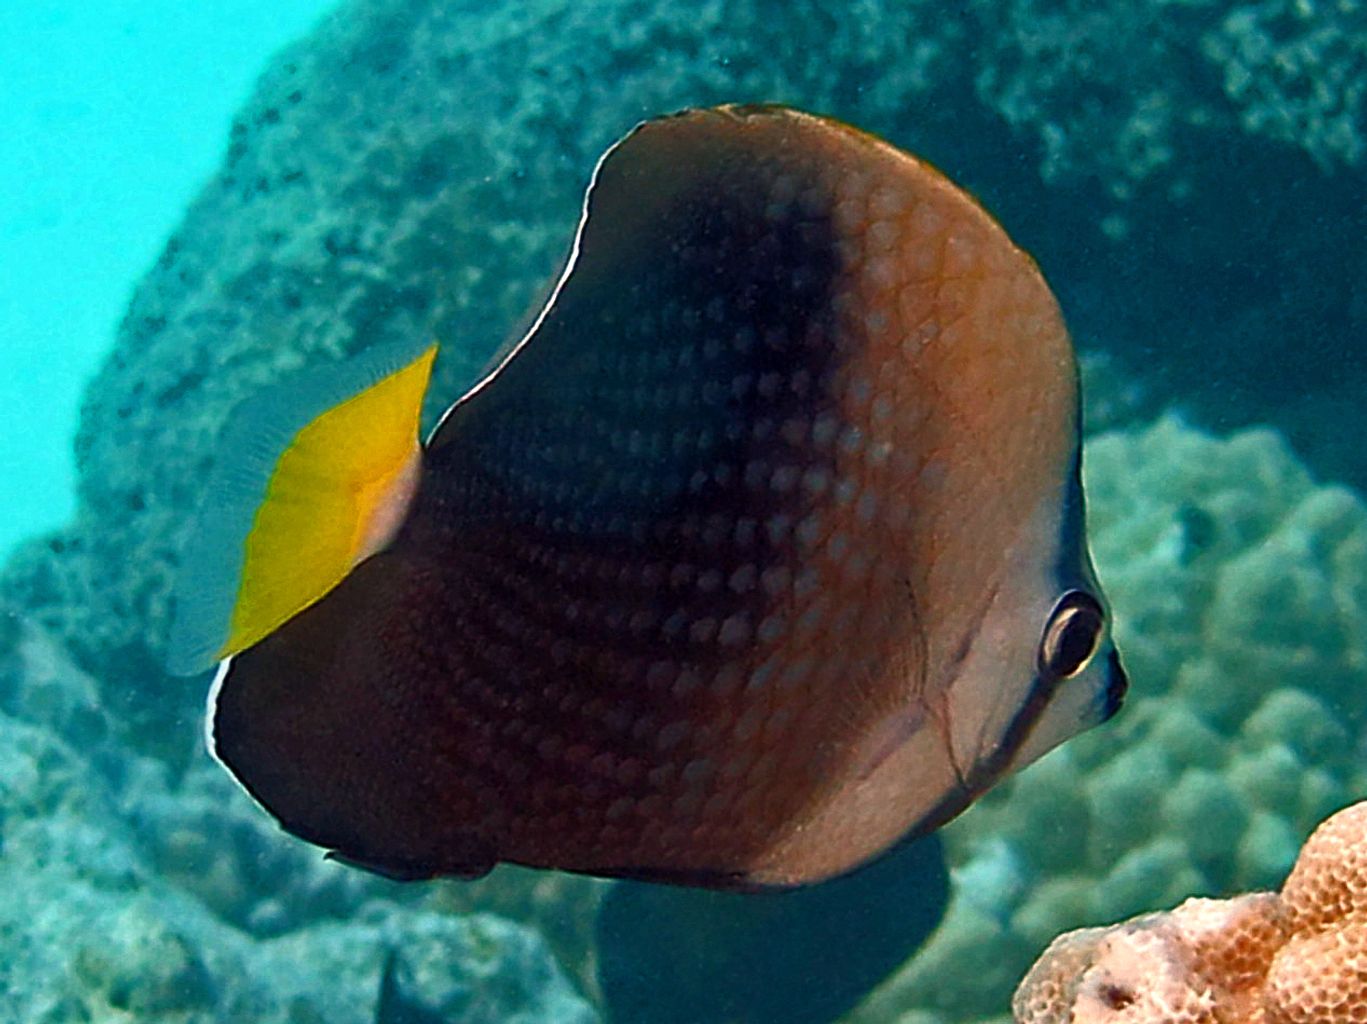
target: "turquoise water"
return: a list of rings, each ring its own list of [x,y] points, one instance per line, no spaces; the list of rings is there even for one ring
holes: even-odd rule
[[[1367,28],[1359,5],[1297,2],[966,3],[601,0],[158,3],[7,4],[0,20],[0,448],[0,894],[0,1023],[81,1021],[429,1024],[433,1021],[731,1024],[1003,1024],[1015,986],[1055,935],[1207,897],[1278,889],[1314,825],[1367,794],[1367,462],[1361,454],[1367,381]],[[1035,259],[1057,295],[1082,357],[1089,538],[1132,686],[1121,713],[1004,782],[929,841],[835,887],[793,899],[693,893],[501,866],[485,879],[402,884],[331,861],[279,829],[204,751],[201,718],[210,679],[164,672],[173,577],[232,408],[287,376],[387,344],[442,343],[425,419],[429,424],[529,316],[565,256],[589,174],[603,150],[644,117],[728,101],[784,103],[839,118],[921,156],[970,190]]]
[[[0,512],[0,549],[65,522],[74,509],[75,475],[71,452],[82,389],[103,358],[136,281],[156,257],[183,210],[221,159],[228,123],[269,55],[305,30],[331,5],[315,0],[222,3],[204,9],[172,1],[83,3],[43,2],[7,5],[0,15],[0,69],[6,101],[0,108],[0,133],[7,141],[8,156],[0,170],[0,400],[0,463],[9,482]]]

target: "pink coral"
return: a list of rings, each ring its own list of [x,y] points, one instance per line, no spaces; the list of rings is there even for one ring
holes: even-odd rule
[[[1059,936],[1046,950],[1017,989],[1012,1005],[1018,1024],[1335,1024],[1367,1021],[1367,801],[1339,812],[1324,822],[1307,841],[1280,894],[1256,893],[1225,900],[1190,899],[1171,911],[1146,915],[1110,927],[1079,930]]]

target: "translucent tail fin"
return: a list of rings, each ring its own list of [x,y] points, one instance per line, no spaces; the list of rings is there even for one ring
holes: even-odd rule
[[[416,490],[420,472],[419,416],[437,346],[417,352],[410,346],[375,348],[343,363],[302,374],[244,402],[233,413],[196,523],[185,548],[175,591],[175,614],[167,657],[170,672],[190,675],[258,642],[334,588],[357,563],[387,545],[399,529]]]

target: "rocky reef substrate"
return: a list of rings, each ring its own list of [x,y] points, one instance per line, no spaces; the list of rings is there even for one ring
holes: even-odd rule
[[[203,755],[176,781],[161,761],[127,751],[99,703],[95,685],[40,629],[12,613],[0,618],[0,893],[0,1019],[27,1024],[130,1019],[149,1024],[213,1024],[243,1020],[269,1024],[393,1024],[400,1020],[590,1024],[599,1018],[575,989],[536,930],[492,913],[453,914],[441,906],[441,887],[401,887],[334,864],[283,836]]]

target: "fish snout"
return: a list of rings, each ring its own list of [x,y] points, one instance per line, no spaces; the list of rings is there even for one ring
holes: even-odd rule
[[[1105,681],[1102,691],[1101,709],[1099,721],[1103,722],[1111,718],[1121,707],[1129,687],[1129,679],[1116,648],[1112,647],[1107,654],[1104,670]]]

